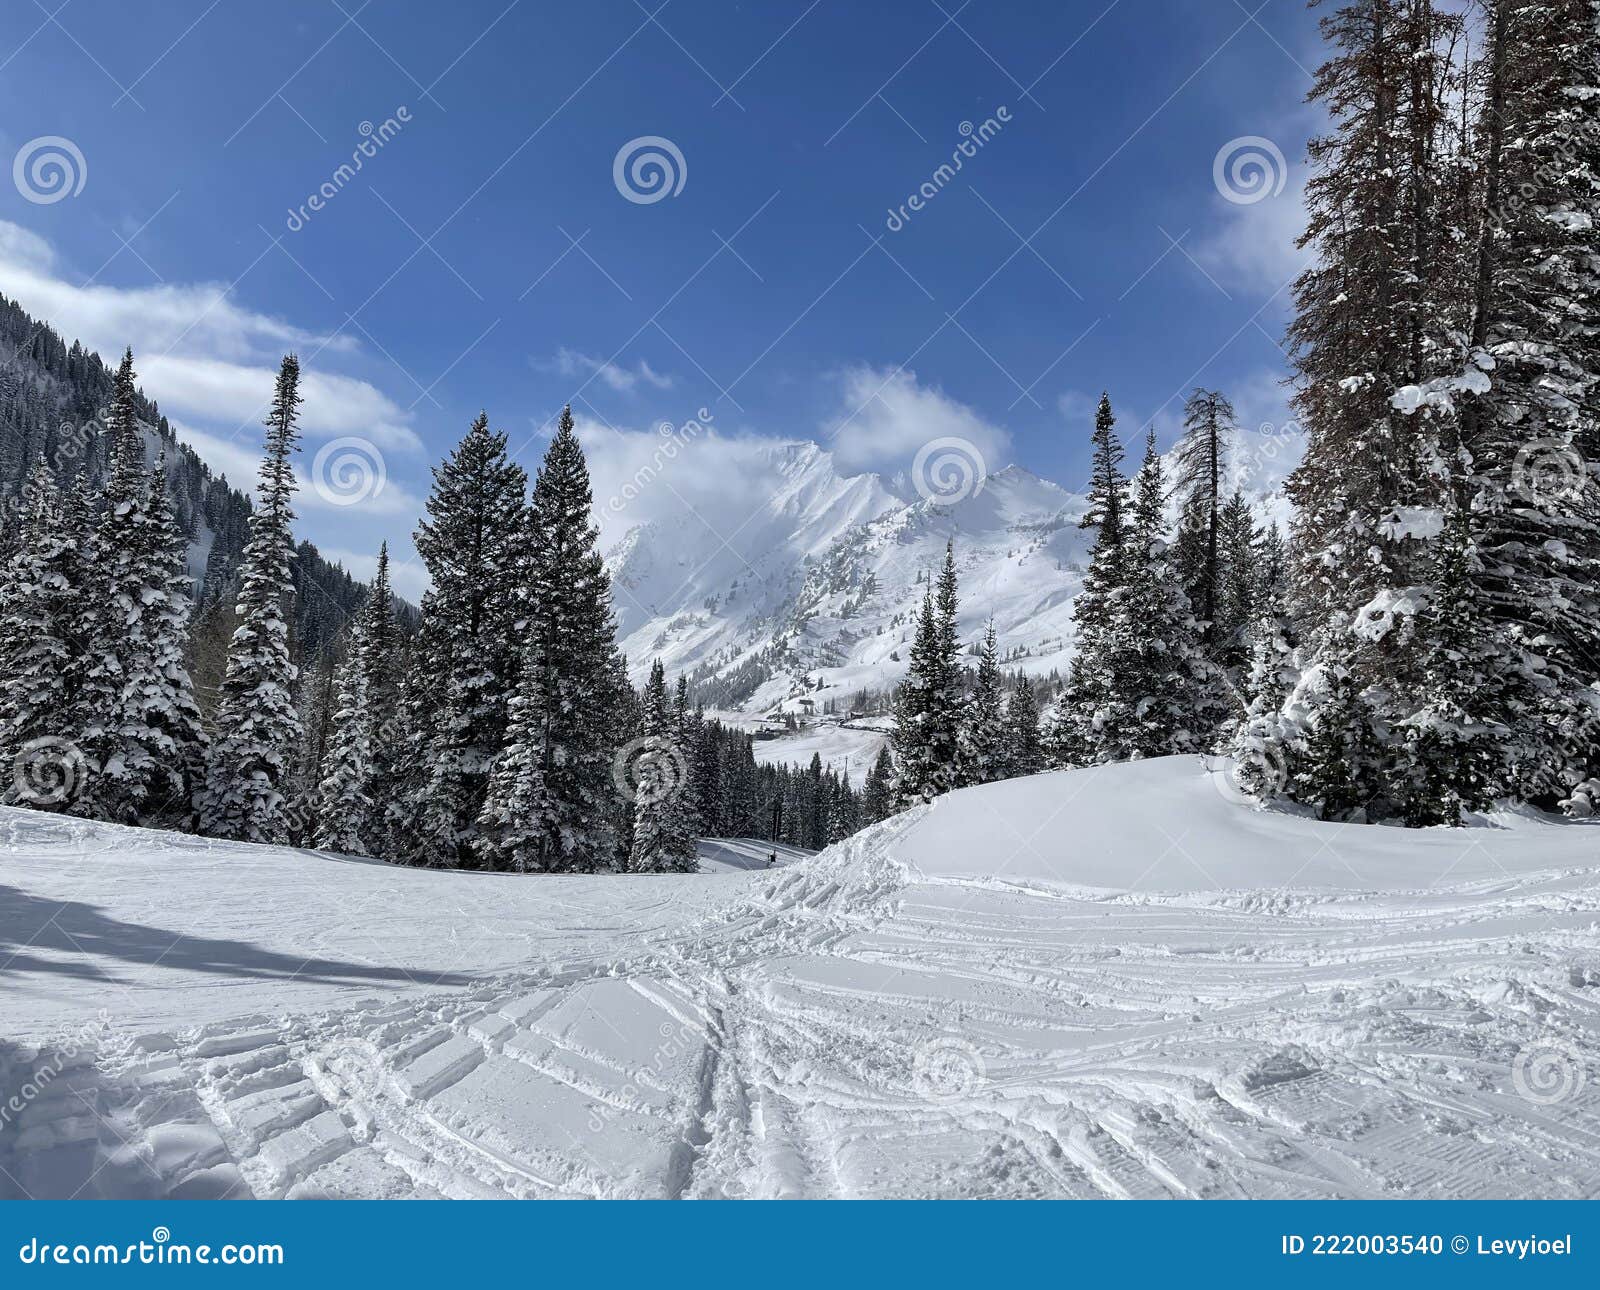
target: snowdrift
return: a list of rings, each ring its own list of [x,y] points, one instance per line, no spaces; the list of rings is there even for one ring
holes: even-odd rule
[[[733,839],[712,844],[703,875],[552,878],[419,872],[310,852],[226,844],[0,809],[0,1188],[0,1196],[159,1197],[1593,1197],[1600,1194],[1600,867],[1590,826],[1514,816],[1432,833],[1324,824],[1245,806],[1195,760],[1173,759],[1030,779],[958,793],[808,857]]]
[[[1518,874],[1594,865],[1600,848],[1600,825],[1526,813],[1500,812],[1469,828],[1418,830],[1325,822],[1257,807],[1236,789],[1227,760],[1171,757],[1022,778],[958,792],[936,800],[919,822],[894,844],[893,855],[921,877],[1089,888],[1106,891],[1181,892],[1296,889],[1346,891],[1427,889],[1447,879],[1454,883],[1492,881]]]

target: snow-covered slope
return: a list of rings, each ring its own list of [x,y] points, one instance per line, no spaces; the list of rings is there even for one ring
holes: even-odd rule
[[[1509,816],[1466,830],[1415,833],[1255,813],[1195,760],[1169,759],[967,790],[776,870],[628,879],[417,873],[304,852],[201,842],[7,811],[0,905],[0,1106],[23,1101],[0,1125],[0,1187],[66,1195],[653,1196],[1592,1196],[1600,1191],[1600,826]]]
[[[733,498],[718,516],[687,516],[668,533],[653,525],[633,529],[609,552],[624,650],[637,673],[658,655],[670,671],[726,684],[714,701],[754,712],[796,709],[803,694],[820,706],[830,696],[846,703],[857,689],[888,687],[903,677],[913,614],[949,540],[954,540],[962,579],[962,635],[976,643],[991,613],[1010,665],[1041,672],[1060,665],[1071,638],[1070,603],[1079,586],[1088,543],[1076,524],[1085,507],[1082,498],[1014,466],[991,474],[973,494],[945,505],[902,495],[875,475],[840,476],[829,453],[812,444],[784,444],[771,448],[772,485],[749,498]]]

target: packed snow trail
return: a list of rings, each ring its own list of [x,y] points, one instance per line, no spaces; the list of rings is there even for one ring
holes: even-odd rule
[[[8,811],[0,924],[0,1195],[562,1197],[1051,1196],[1073,1197],[1594,1196],[1600,1193],[1600,864],[1595,826],[1504,816],[1472,829],[1416,832],[1325,824],[1249,809],[1192,760],[1169,759],[970,789],[781,868],[675,877],[547,879],[420,873],[305,853],[150,834]]]

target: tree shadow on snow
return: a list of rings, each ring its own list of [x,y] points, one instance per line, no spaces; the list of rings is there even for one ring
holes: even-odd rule
[[[284,953],[245,941],[206,937],[120,920],[87,903],[36,898],[11,885],[0,884],[0,979],[35,974],[117,982],[116,964],[133,964],[251,979],[298,981],[317,984],[408,983],[433,987],[470,984],[475,977],[421,966],[378,964]]]

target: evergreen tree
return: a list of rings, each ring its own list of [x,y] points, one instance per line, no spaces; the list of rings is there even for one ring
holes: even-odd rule
[[[861,802],[861,821],[864,826],[875,824],[895,813],[894,798],[895,768],[888,743],[880,749],[865,781]]]
[[[1315,806],[1324,820],[1366,820],[1379,793],[1381,749],[1373,727],[1373,715],[1357,679],[1353,645],[1347,642],[1334,642],[1319,668],[1300,689],[1301,706],[1309,711],[1309,727],[1303,741],[1303,754],[1295,760],[1288,781],[1298,799]]]
[[[96,538],[100,584],[85,602],[83,635],[89,650],[83,661],[81,744],[89,767],[72,812],[93,818],[129,823],[136,821],[153,766],[151,749],[142,737],[136,714],[129,709],[130,696],[145,679],[143,616],[151,572],[146,555],[152,546],[147,530],[149,494],[143,442],[136,411],[137,391],[131,348],[125,352],[115,376],[105,425],[111,461]]]
[[[1186,593],[1203,629],[1205,646],[1212,648],[1222,582],[1222,488],[1227,466],[1227,444],[1234,431],[1235,413],[1230,401],[1219,391],[1195,388],[1185,406],[1185,431],[1176,448],[1174,491],[1178,500],[1180,523],[1173,561]]]
[[[316,847],[359,855],[371,855],[384,843],[383,806],[395,738],[394,717],[398,695],[395,675],[392,595],[389,584],[387,546],[381,545],[376,574],[365,603],[351,630],[346,657],[334,677],[335,700],[331,716],[324,772],[317,794]]]
[[[368,837],[376,806],[369,793],[373,770],[369,698],[366,685],[365,640],[359,621],[351,631],[346,657],[334,674],[334,708],[331,719],[325,770],[316,798],[314,845],[321,849],[356,855],[370,855]]]
[[[545,774],[544,736],[550,699],[544,687],[550,671],[545,667],[538,638],[530,636],[523,655],[520,681],[511,705],[506,746],[494,763],[484,807],[478,819],[480,831],[474,843],[487,867],[522,873],[546,871],[561,854],[550,846],[554,812]]]
[[[4,802],[49,810],[70,810],[88,770],[80,749],[77,696],[83,645],[78,636],[88,591],[80,564],[86,525],[75,532],[63,512],[53,474],[41,456],[25,487],[15,549],[0,575],[0,754],[6,775],[0,786]]]
[[[1045,769],[1047,764],[1039,720],[1039,713],[1031,681],[1025,676],[1018,676],[1012,688],[1006,712],[1006,724],[1008,740],[1008,774],[1013,777],[1036,774]]]
[[[195,823],[195,799],[204,779],[206,737],[186,658],[191,608],[186,539],[179,528],[168,489],[164,454],[148,480],[146,509],[136,554],[140,574],[135,646],[122,696],[123,730],[139,757],[129,759],[139,776],[135,794],[136,816],[141,823],[188,829]]]
[[[1235,491],[1225,504],[1219,517],[1220,553],[1218,569],[1220,580],[1211,634],[1213,658],[1226,674],[1237,678],[1248,663],[1251,627],[1255,619],[1256,544],[1259,537],[1250,508],[1241,493]]]
[[[1114,685],[1111,656],[1116,629],[1113,621],[1125,590],[1123,507],[1126,483],[1119,468],[1123,453],[1108,397],[1102,396],[1093,436],[1094,454],[1088,509],[1082,526],[1096,528],[1096,537],[1081,589],[1073,604],[1077,644],[1066,683],[1046,724],[1046,748],[1053,765],[1082,766],[1102,759],[1108,749],[1118,746],[1134,715],[1122,710]]]
[[[504,747],[510,704],[518,673],[514,632],[523,604],[528,552],[525,472],[508,458],[504,433],[493,432],[482,412],[446,461],[436,469],[425,518],[415,534],[416,547],[432,580],[422,604],[424,645],[416,660],[429,670],[430,693],[437,695],[433,712],[413,715],[412,729],[425,724],[429,735],[422,766],[411,767],[423,776],[412,811],[417,848],[430,866],[472,865],[492,764]]]
[[[906,809],[958,786],[959,680],[955,655],[949,643],[953,631],[945,619],[943,588],[937,604],[931,589],[925,593],[912,646],[907,677],[896,691],[895,726],[892,739],[897,809]],[[952,565],[947,549],[947,569]]]
[[[1592,0],[1485,0],[1490,25],[1477,73],[1486,87],[1479,128],[1483,211],[1472,278],[1472,309],[1462,421],[1463,446],[1470,456],[1479,534],[1474,574],[1487,613],[1500,630],[1503,674],[1523,679],[1524,690],[1505,714],[1505,785],[1548,805],[1600,769],[1600,728],[1593,685],[1600,672],[1600,499],[1595,474],[1600,457],[1600,255],[1600,39]]]
[[[967,701],[960,745],[961,781],[966,784],[983,784],[1005,778],[1009,774],[1010,752],[1003,686],[995,631],[992,618],[986,629],[973,693]]]
[[[525,785],[516,790],[546,804],[539,823],[543,839],[529,865],[537,870],[590,872],[611,866],[618,848],[613,762],[619,745],[618,714],[625,682],[616,648],[609,579],[597,548],[598,532],[592,521],[592,493],[588,471],[570,412],[565,408],[534,484],[525,541],[525,594],[521,632],[526,643],[518,692],[524,722],[538,720],[537,728],[517,731],[527,742],[516,751]],[[488,808],[490,815],[503,822],[510,808],[511,785],[503,777]],[[539,763],[536,785],[525,766],[535,755]],[[685,812],[694,805],[686,796],[678,810]],[[525,830],[535,826],[526,820],[516,827]]]
[[[1400,804],[1405,822],[1412,827],[1461,824],[1461,811],[1482,809],[1492,799],[1497,765],[1496,744],[1507,732],[1485,713],[1495,711],[1501,686],[1487,621],[1473,575],[1474,546],[1469,513],[1459,509],[1451,512],[1439,554],[1440,565],[1430,606],[1423,616],[1427,644],[1422,704],[1403,724],[1409,779]]]
[[[292,696],[297,671],[290,659],[285,605],[293,590],[290,563],[293,551],[291,498],[295,486],[291,458],[298,445],[299,363],[293,354],[283,359],[267,423],[266,445],[240,578],[237,605],[238,624],[231,642],[200,804],[201,831],[211,836],[266,843],[285,842],[289,831],[288,790],[301,729]]]
[[[674,741],[677,733],[676,716],[668,696],[663,667],[658,658],[653,664],[642,700],[643,738],[649,742],[633,763],[635,790],[635,816],[629,869],[634,872],[695,872],[698,868],[697,850],[682,804],[683,779],[682,753]]]

